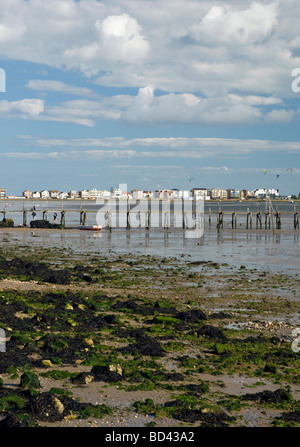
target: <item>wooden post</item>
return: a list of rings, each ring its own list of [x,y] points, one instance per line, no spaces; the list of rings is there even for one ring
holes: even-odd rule
[[[221,228],[223,228],[223,214],[221,210],[218,214],[217,219],[217,226],[218,230]]]
[[[65,210],[61,211],[61,225],[64,229],[65,225],[65,211],[63,211]]]
[[[236,212],[233,212],[232,215],[232,229],[236,229],[237,227],[237,221]]]
[[[209,207],[209,228],[211,225],[211,207]]]
[[[126,229],[130,230],[131,226],[130,228],[130,207],[129,200],[127,197],[127,216]]]
[[[269,213],[267,212],[265,212],[265,229],[269,228],[268,227],[268,221]]]
[[[258,222],[260,226],[260,230],[262,228],[262,224],[261,213],[259,212],[257,212],[256,219],[256,228],[258,228]]]
[[[47,220],[47,210],[44,210],[43,213],[43,220]]]
[[[280,212],[277,211],[276,214],[276,229],[281,229],[281,221]]]
[[[23,210],[23,226],[26,227],[27,225],[27,211]]]
[[[294,215],[294,229],[299,229],[299,212],[295,212]]]
[[[152,198],[148,197],[148,205],[147,220],[147,224],[146,229],[149,230],[150,230],[151,222],[151,199]]]
[[[164,215],[164,230],[168,230],[169,228],[169,219],[168,212],[165,212]]]

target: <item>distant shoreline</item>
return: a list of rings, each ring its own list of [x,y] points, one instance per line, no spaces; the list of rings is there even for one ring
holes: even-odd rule
[[[49,198],[45,199],[39,198],[28,198],[30,199],[19,197],[7,197],[5,198],[0,198],[0,202],[10,200],[15,200],[27,202],[51,201],[56,202],[70,202],[74,201],[75,202],[84,201],[91,202],[95,202],[100,199],[103,200],[113,200],[116,198],[102,198],[94,199],[86,198],[88,199],[80,198],[59,199],[53,198]],[[265,198],[255,199],[250,198],[248,199],[239,200],[237,199],[214,199],[204,200],[204,202],[219,203],[219,202],[226,203],[248,203],[265,202]],[[294,199],[272,198],[272,201],[280,203],[282,202],[284,203],[288,202],[289,204],[291,201],[299,203],[300,199]],[[173,199],[160,199],[163,200],[180,200],[180,198],[175,198]],[[131,198],[130,200],[147,200],[147,198],[141,199],[135,199]],[[128,199],[126,198],[124,199],[120,198],[120,200],[125,201]],[[159,198],[155,198],[155,200],[159,200]]]

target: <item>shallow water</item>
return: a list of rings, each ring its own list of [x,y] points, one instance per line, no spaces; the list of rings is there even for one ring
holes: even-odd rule
[[[205,230],[203,237],[195,239],[185,237],[185,231],[172,231],[152,230],[148,231],[136,229],[129,231],[114,228],[111,233],[105,229],[100,232],[82,231],[77,229],[65,230],[52,230],[13,228],[13,229],[0,229],[0,243],[4,249],[15,246],[35,248],[39,251],[39,247],[72,250],[74,254],[85,254],[106,256],[110,254],[121,255],[127,254],[131,256],[142,255],[147,255],[163,257],[174,257],[187,261],[209,261],[236,266],[244,265],[248,268],[256,268],[260,270],[269,269],[289,273],[298,273],[300,266],[300,247],[299,230],[278,233],[259,231],[227,231]]]

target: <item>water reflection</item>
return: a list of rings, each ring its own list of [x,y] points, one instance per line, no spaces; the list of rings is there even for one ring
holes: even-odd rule
[[[201,238],[193,239],[185,237],[184,231],[179,230],[173,231],[135,229],[131,230],[118,230],[94,232],[75,230],[48,230],[12,229],[8,230],[0,229],[0,242],[4,250],[17,245],[26,251],[26,247],[38,251],[40,247],[72,250],[76,253],[91,254],[97,256],[104,256],[112,251],[121,255],[126,254],[136,254],[165,256],[186,257],[190,260],[198,260],[220,262],[225,262],[231,264],[241,264],[258,267],[269,266],[283,270],[300,269],[300,257],[299,232],[293,232],[277,234],[257,231],[253,232],[229,232],[205,231]]]

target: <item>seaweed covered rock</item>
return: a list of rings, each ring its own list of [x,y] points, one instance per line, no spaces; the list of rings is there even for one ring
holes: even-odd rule
[[[4,219],[1,221],[0,222],[0,227],[14,227],[14,223],[13,219],[2,218]]]
[[[64,414],[65,408],[62,402],[56,397],[52,394],[48,392],[44,392],[33,397],[30,402],[30,412],[32,416],[35,420],[38,420],[46,422],[53,422],[60,421],[64,418]]]
[[[95,381],[113,382],[117,382],[123,379],[123,372],[122,367],[118,364],[116,365],[112,364],[109,364],[105,365],[96,365],[92,367],[91,373],[94,377]]]
[[[221,330],[213,326],[209,325],[203,325],[197,332],[197,334],[201,336],[207,336],[213,339],[215,339],[221,341],[225,341],[227,338]]]
[[[196,323],[200,320],[206,320],[207,318],[204,312],[198,309],[194,309],[184,312],[180,312],[174,316],[176,318],[185,322],[192,323]]]
[[[29,424],[25,421],[22,421],[17,415],[13,414],[10,414],[0,421],[0,428],[8,428],[23,427],[27,427],[28,425]]]
[[[190,409],[182,408],[173,412],[172,417],[188,423],[201,422],[205,425],[212,427],[226,427],[228,423],[225,423],[231,419],[224,411],[212,412],[209,411],[207,412],[200,409]]]
[[[156,340],[146,335],[143,335],[137,339],[136,343],[128,345],[127,347],[118,349],[120,352],[133,353],[137,353],[144,356],[158,357],[162,357],[166,355],[166,354],[160,343]]]
[[[33,261],[29,261],[18,258],[15,258],[9,261],[4,259],[0,259],[0,266],[1,270],[5,270],[7,274],[10,274],[20,276],[27,276],[31,279],[40,279],[47,282],[56,284],[69,285],[71,276],[70,273],[67,269],[54,270],[45,263]]]
[[[28,372],[24,372],[26,373],[23,373],[20,379],[20,387],[26,389],[31,389],[40,388],[40,383],[37,375],[33,373]]]
[[[277,404],[285,401],[289,401],[293,400],[292,394],[283,389],[277,389],[279,390],[272,391],[266,390],[261,392],[255,393],[246,393],[243,397],[244,400],[247,400],[258,401],[262,403],[264,402]]]
[[[86,372],[81,372],[71,379],[72,383],[79,385],[84,385],[90,383],[94,381],[94,375],[90,373]]]

